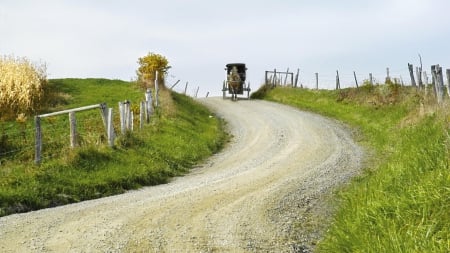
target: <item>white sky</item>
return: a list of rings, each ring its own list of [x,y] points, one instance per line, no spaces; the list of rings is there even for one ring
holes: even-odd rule
[[[424,68],[429,74],[430,65],[439,64],[445,68],[450,68],[450,0],[381,0],[375,1],[353,0],[316,0],[312,1],[300,0],[223,0],[219,1],[205,0],[164,0],[160,1],[128,0],[42,0],[38,1],[14,0],[0,0],[0,55],[26,56],[34,61],[43,61],[48,65],[48,78],[77,77],[101,77],[128,80],[135,78],[138,58],[150,52],[158,53],[167,57],[172,67],[168,77],[169,85],[180,79],[182,83],[176,88],[183,91],[185,82],[189,82],[188,93],[193,94],[196,88],[200,87],[199,97],[209,92],[214,95],[219,95],[225,75],[224,66],[230,62],[245,62],[248,68],[248,80],[254,90],[263,83],[265,69],[284,71],[288,68],[294,72],[300,67],[300,82],[309,87],[314,87],[314,73],[319,72],[319,84],[323,89],[335,86],[335,72],[339,70],[342,87],[354,85],[353,70],[361,83],[371,72],[377,80],[385,80],[386,66],[390,68],[391,76],[402,77],[405,82],[410,82],[406,63],[420,64],[418,54],[422,55]]]

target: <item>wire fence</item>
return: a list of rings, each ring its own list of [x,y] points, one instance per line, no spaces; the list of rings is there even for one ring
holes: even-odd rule
[[[0,163],[4,163],[8,161],[15,161],[32,162],[35,158],[36,134],[36,128],[33,119],[28,119],[24,122],[6,122],[0,123]],[[62,157],[68,154],[70,149],[69,141],[70,142],[69,118],[67,114],[41,118],[41,129],[43,150],[41,156],[43,160],[58,157]],[[77,135],[78,145],[83,147],[104,145],[106,142],[106,134],[104,124],[98,110],[93,111],[79,112],[76,114],[77,126]],[[119,125],[118,115],[115,120],[117,128]]]
[[[151,91],[146,91],[145,96],[146,101],[132,103],[131,101],[126,100],[113,107],[118,109],[106,108],[106,104],[101,104],[90,106],[91,110],[77,110],[81,108],[70,109],[65,111],[76,110],[71,117],[70,113],[58,112],[26,118],[21,118],[14,121],[8,121],[0,122],[0,166],[12,162],[41,163],[55,158],[62,159],[70,158],[71,152],[74,148],[86,147],[92,147],[111,146],[110,139],[114,143],[114,138],[128,131],[132,131],[134,126],[143,126],[143,121],[149,123],[150,116],[153,112],[153,101]],[[109,115],[105,115],[109,110],[114,111],[109,119]],[[72,143],[74,138],[77,143]],[[141,117],[132,117],[138,115]]]
[[[312,89],[335,89],[337,85],[337,79],[339,79],[340,88],[349,88],[356,87],[365,83],[380,84],[384,83],[388,77],[393,82],[405,86],[415,85],[420,77],[420,79],[424,85],[434,84],[433,73],[433,66],[440,66],[438,65],[434,65],[427,69],[423,69],[416,66],[413,74],[414,80],[411,79],[411,75],[406,64],[404,68],[387,68],[384,70],[364,73],[362,72],[345,70],[345,71],[336,70],[335,72],[305,72],[300,68],[295,71],[291,72],[295,76],[291,79],[295,82],[289,81],[290,79],[286,82],[286,72],[283,72],[284,70],[277,69],[266,71],[265,83],[269,79],[269,84],[284,85],[292,85],[296,87],[300,87]],[[444,82],[440,85],[450,85],[450,70],[441,71],[448,75],[444,84]],[[269,75],[266,74],[270,71]]]
[[[33,156],[34,130],[34,126],[32,121],[27,121],[21,122],[17,121],[11,122],[6,122],[0,123],[0,164],[5,162],[7,160],[26,160]]]

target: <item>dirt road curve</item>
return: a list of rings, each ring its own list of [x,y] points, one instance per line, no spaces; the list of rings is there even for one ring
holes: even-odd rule
[[[117,196],[23,214],[0,217],[0,252],[221,252],[291,252],[307,250],[308,242],[293,242],[292,238],[309,238],[308,235],[291,235],[295,221],[302,221],[303,214],[320,205],[321,195],[354,175],[360,166],[361,150],[352,141],[346,129],[334,122],[316,115],[299,111],[286,106],[262,101],[242,101],[234,102],[217,98],[210,98],[201,100],[220,116],[226,119],[233,139],[223,152],[214,156],[187,176],[174,179],[171,183],[154,187],[149,187]]]

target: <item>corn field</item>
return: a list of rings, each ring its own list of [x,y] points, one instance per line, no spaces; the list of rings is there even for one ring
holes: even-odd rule
[[[0,118],[16,117],[21,113],[28,113],[36,111],[43,96],[43,89],[46,83],[46,68],[45,64],[39,64],[33,63],[25,57],[0,56]],[[22,114],[19,118],[23,117]]]

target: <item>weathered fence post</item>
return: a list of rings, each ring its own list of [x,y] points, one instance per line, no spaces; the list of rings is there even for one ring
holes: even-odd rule
[[[107,131],[108,143],[111,148],[114,144],[114,142],[115,134],[113,124],[113,110],[112,108],[108,108],[107,117]]]
[[[149,123],[151,114],[152,114],[152,96],[151,89],[147,89],[145,94],[146,106],[146,115],[145,115],[147,123]]]
[[[358,88],[358,82],[355,71],[353,71],[354,78],[355,80],[356,88]]]
[[[442,100],[443,98],[443,94],[445,85],[444,83],[444,79],[442,69],[443,68],[438,65],[437,70],[437,76],[438,80],[442,95]],[[447,88],[447,94],[450,96],[449,90]]]
[[[278,84],[276,84],[277,78],[277,73],[275,68],[274,70],[273,80],[272,83],[272,87],[274,87]]]
[[[370,85],[374,85],[374,82],[372,73],[369,73],[369,81]]]
[[[159,75],[158,71],[156,71],[155,80],[155,107],[158,107],[159,105],[159,84],[158,73]]]
[[[134,115],[130,109],[130,115],[129,113],[130,117],[130,122],[129,120],[130,124],[130,128],[128,128],[132,131],[134,131]]]
[[[206,98],[208,98],[209,94],[209,90],[206,94]]]
[[[199,85],[196,90],[195,97],[196,99],[198,97],[199,87]]]
[[[416,67],[416,77],[418,84],[418,86],[420,89],[424,89],[423,88],[424,84],[423,86],[422,75],[422,68],[420,67]]]
[[[449,91],[450,93],[450,69],[446,69],[447,84],[448,86],[447,87],[447,91]]]
[[[186,95],[187,92],[188,82],[186,82],[184,91],[184,95]]]
[[[125,115],[124,104],[123,102],[119,102],[119,111],[120,123],[121,133],[124,134],[125,134]]]
[[[408,67],[410,75],[411,81],[411,85],[414,87],[416,87],[416,82],[414,76],[413,69],[413,65],[409,63],[408,62]]]
[[[139,115],[140,129],[144,128],[143,127],[143,126],[145,119],[145,101],[141,101],[140,104],[140,113]]]
[[[35,162],[36,164],[40,164],[41,160],[42,146],[42,141],[41,122],[41,118],[38,116],[36,116],[35,119]]]
[[[294,87],[294,77],[292,72],[290,76],[291,76],[291,87]]]
[[[340,89],[340,83],[339,74],[338,70],[336,70],[336,90]]]
[[[248,82],[247,89],[247,98],[250,99],[250,95],[249,94],[251,90],[250,87],[250,82]]]
[[[432,84],[434,92],[436,99],[438,96],[438,91],[436,83],[436,70],[435,72],[436,67],[437,66],[433,65],[432,64],[431,69]]]
[[[429,81],[428,76],[426,71],[423,71],[422,74],[423,74],[423,78],[424,82],[423,82],[425,87],[428,86],[429,82],[428,84]]]
[[[298,67],[295,78],[294,87],[297,87],[298,83],[299,75],[299,69]]]
[[[73,148],[77,146],[77,138],[76,127],[76,123],[75,112],[69,112],[68,115],[69,113],[70,131],[70,144],[71,148]]]
[[[108,129],[109,125],[108,113],[108,108],[105,102],[100,105],[101,114],[105,129],[105,131],[109,140],[110,136],[114,136],[115,134],[113,126],[111,129],[112,132],[110,134]],[[112,122],[111,125],[112,126]]]
[[[442,69],[438,66],[440,65],[432,65],[431,68],[432,74],[434,81],[435,91],[438,103],[439,104],[441,104],[443,97],[442,85],[441,80],[444,80],[440,77],[442,77]]]
[[[227,98],[226,97],[226,89],[227,91],[226,86],[226,82],[224,79],[223,84],[223,90],[222,88],[223,95],[223,99]]]
[[[177,80],[170,88],[171,91],[180,81],[181,80]]]
[[[123,104],[124,108],[124,120],[125,130],[129,130],[130,126],[130,122],[129,107],[130,105],[128,100],[125,100]]]
[[[315,75],[316,83],[316,90],[318,90],[319,85],[318,74],[316,71]]]
[[[386,76],[385,83],[387,83],[391,81],[390,76],[389,66],[388,68],[387,66],[386,71]]]
[[[284,83],[283,85],[286,86],[287,84],[287,80],[289,69],[290,68],[287,68],[285,76]]]

